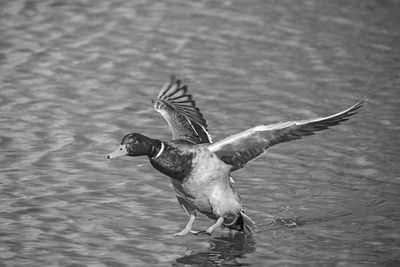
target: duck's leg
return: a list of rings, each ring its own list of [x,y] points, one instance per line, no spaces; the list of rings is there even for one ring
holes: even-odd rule
[[[179,235],[184,235],[190,232],[191,232],[192,225],[196,217],[195,212],[194,214],[190,214],[189,220],[187,224],[186,223],[186,227],[183,230],[179,232],[174,234],[174,235],[178,236]]]
[[[219,217],[215,223],[216,224],[214,224],[205,230],[208,235],[211,235],[213,232],[215,230],[221,226],[224,220],[224,218],[223,217]]]
[[[196,217],[196,211],[191,209],[189,213],[188,209],[184,206],[186,205],[182,204],[181,205],[184,210],[188,215],[189,216],[189,220],[186,225],[184,229],[180,232],[173,234],[177,236],[180,235],[184,235],[190,232],[191,232],[192,225]]]
[[[220,217],[216,220],[215,224],[212,225],[206,229],[201,231],[191,231],[191,233],[196,234],[194,235],[205,233],[209,235],[211,235],[213,232],[215,230],[221,226],[224,221],[224,217]]]

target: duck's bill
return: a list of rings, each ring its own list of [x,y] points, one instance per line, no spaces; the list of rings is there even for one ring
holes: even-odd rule
[[[125,156],[129,153],[128,152],[125,145],[120,145],[116,150],[107,155],[107,158],[110,159],[115,159],[120,157]]]

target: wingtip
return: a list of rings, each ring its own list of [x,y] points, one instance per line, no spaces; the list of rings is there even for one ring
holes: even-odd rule
[[[203,143],[207,143],[212,142],[211,136],[208,134],[206,122],[202,114],[196,105],[191,94],[189,92],[187,85],[183,83],[181,79],[177,79],[175,75],[171,73],[170,79],[163,87],[160,91],[157,99],[152,101],[153,108],[164,116],[168,122],[169,119],[173,121],[179,120],[176,118],[177,114],[186,120],[187,120],[186,124],[190,125],[192,129],[198,136]],[[163,111],[160,109],[166,109]]]
[[[170,80],[164,84],[164,85],[161,89],[157,97],[159,99],[176,83],[181,81],[179,80],[177,80],[175,75],[173,74],[170,75]]]
[[[357,104],[361,106],[365,104],[369,101],[369,98],[366,96],[363,97],[358,101],[356,105],[357,105]]]
[[[347,110],[353,114],[356,112],[358,112],[359,109],[367,103],[369,99],[367,98],[369,97],[365,96],[362,98],[356,103]]]

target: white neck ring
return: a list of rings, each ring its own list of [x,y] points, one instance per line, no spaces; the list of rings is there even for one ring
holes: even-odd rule
[[[157,154],[153,159],[156,159],[163,153],[165,146],[163,142],[161,142],[161,147],[158,153]]]

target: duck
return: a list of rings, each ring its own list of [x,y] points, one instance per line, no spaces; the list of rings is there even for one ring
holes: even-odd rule
[[[271,124],[262,124],[229,136],[214,143],[208,131],[206,121],[185,84],[179,79],[172,75],[169,80],[161,89],[156,100],[152,101],[154,110],[161,114],[169,126],[172,133],[172,139],[168,141],[160,140],[137,133],[130,133],[124,136],[120,144],[116,150],[107,155],[107,159],[115,159],[125,156],[147,156],[152,166],[157,170],[170,178],[177,199],[179,204],[188,216],[188,220],[183,230],[179,231],[175,235],[184,235],[191,233],[196,235],[201,233],[211,235],[216,229],[224,227],[240,232],[252,234],[257,231],[257,225],[245,212],[240,196],[233,186],[234,182],[231,173],[243,168],[250,161],[260,156],[272,146],[281,143],[296,140],[339,124],[347,120],[359,111],[367,98],[362,99],[352,106],[342,111],[329,116],[303,120],[283,122]],[[199,212],[214,221],[211,225],[203,230],[196,231],[191,228]]]

